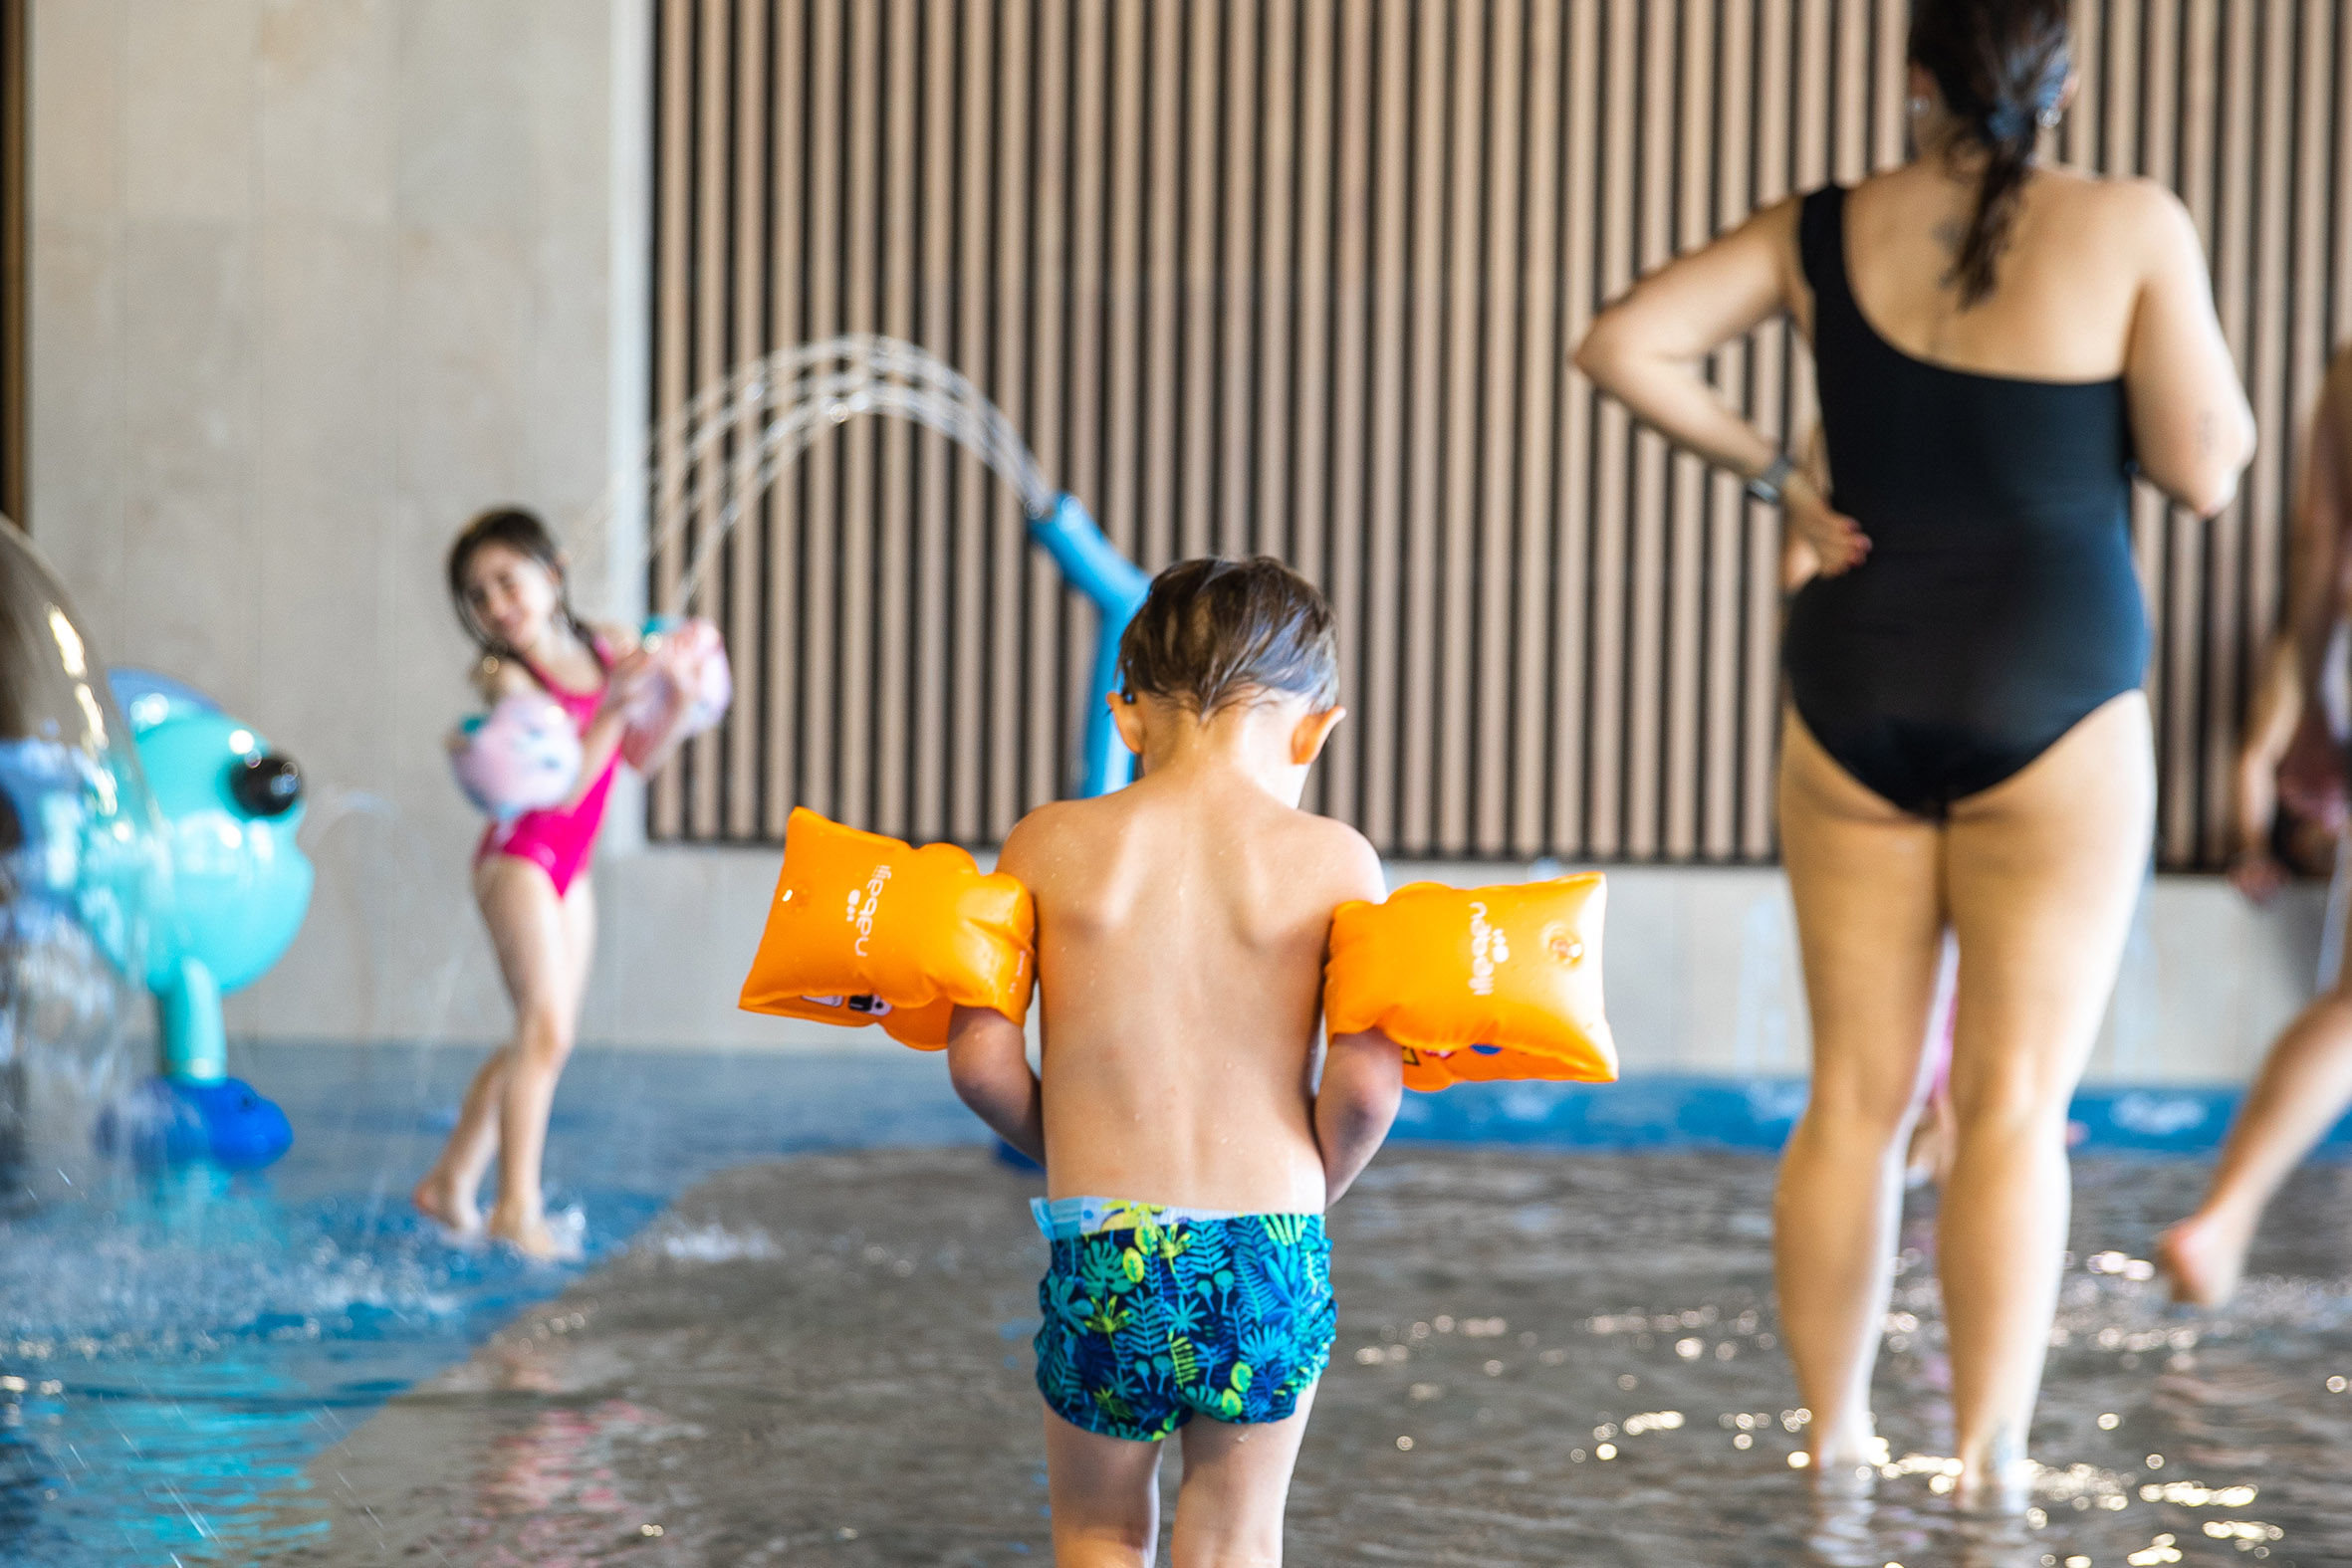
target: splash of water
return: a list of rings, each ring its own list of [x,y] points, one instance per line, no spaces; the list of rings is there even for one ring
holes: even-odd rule
[[[1052,515],[1058,495],[1009,417],[960,372],[917,344],[872,334],[854,334],[788,347],[740,365],[690,398],[651,431],[632,477],[621,476],[574,527],[576,541],[588,548],[607,538],[615,515],[625,505],[647,508],[646,541],[637,566],[647,569],[703,517],[710,525],[694,533],[674,604],[682,614],[696,611],[716,549],[792,463],[821,439],[853,418],[880,413],[928,426],[973,453],[1010,486],[1033,522]]]
[[[1094,601],[1101,616],[1078,777],[1080,793],[1100,794],[1128,783],[1132,764],[1111,727],[1105,703],[1114,683],[1117,639],[1144,596],[1147,578],[1111,546],[1077,500],[1056,489],[1007,415],[960,372],[916,343],[858,333],[785,348],[742,366],[698,392],[652,431],[633,476],[619,476],[571,532],[585,560],[611,534],[616,517],[644,506],[647,522],[637,580],[684,539],[688,558],[663,610],[696,614],[719,547],[791,464],[819,440],[853,418],[880,413],[922,424],[972,452],[1013,489],[1029,519],[1031,536],[1057,562],[1066,579]]]

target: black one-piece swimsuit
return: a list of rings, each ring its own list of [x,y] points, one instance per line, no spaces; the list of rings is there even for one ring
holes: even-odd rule
[[[2099,706],[2142,683],[2150,636],[2127,532],[2131,452],[2123,381],[2053,382],[1961,371],[1908,355],[1881,336],[1856,307],[1845,268],[1843,188],[1813,191],[1802,202],[1798,248],[1814,301],[1813,344],[1835,509],[1855,519],[1872,544],[1864,563],[1839,575],[1813,578],[1792,598],[1782,651],[1794,710],[1825,751],[1864,785],[1905,810],[1928,817],[2014,775]]]

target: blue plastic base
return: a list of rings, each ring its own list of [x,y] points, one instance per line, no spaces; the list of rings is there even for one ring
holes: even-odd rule
[[[995,1156],[999,1162],[1017,1171],[1036,1173],[1043,1171],[1043,1167],[1009,1143],[1000,1138],[996,1141]]]
[[[102,1115],[97,1134],[101,1149],[153,1163],[182,1163],[204,1159],[237,1169],[267,1166],[285,1154],[292,1144],[291,1125],[282,1110],[243,1081],[232,1077],[211,1083],[191,1083],[160,1076],[149,1078]]]

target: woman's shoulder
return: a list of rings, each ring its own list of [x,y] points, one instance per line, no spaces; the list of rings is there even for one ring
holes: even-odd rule
[[[2196,244],[2195,224],[2181,198],[2160,180],[2138,175],[2103,175],[2065,166],[2047,166],[2040,170],[2031,196],[2072,228],[2095,229],[2102,240],[2132,238],[2151,243],[2173,243],[2185,237]]]

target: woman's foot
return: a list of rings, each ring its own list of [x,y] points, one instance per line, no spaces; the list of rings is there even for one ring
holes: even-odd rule
[[[1964,1512],[2014,1516],[2023,1512],[2030,1502],[2034,1465],[2028,1459],[2015,1459],[2004,1462],[1968,1463],[1964,1460],[1952,1492],[1955,1505]]]
[[[2226,1212],[2208,1209],[2200,1211],[2162,1232],[2155,1243],[2155,1260],[2170,1281],[2174,1301],[2208,1308],[2223,1305],[2236,1292],[2254,1227]]]
[[[1841,1433],[1820,1433],[1812,1449],[1810,1469],[1816,1488],[1829,1495],[1846,1496],[1866,1494],[1874,1488],[1879,1466],[1888,1460],[1890,1451],[1885,1441],[1877,1437],[1871,1424],[1867,1420]]]
[[[488,1231],[492,1237],[513,1247],[527,1257],[542,1261],[566,1261],[578,1258],[582,1252],[577,1238],[561,1235],[550,1225],[544,1212],[501,1204],[492,1212]]]
[[[424,1217],[459,1236],[472,1236],[481,1231],[482,1219],[472,1194],[463,1190],[459,1183],[436,1168],[425,1176],[412,1191],[411,1204]]]

